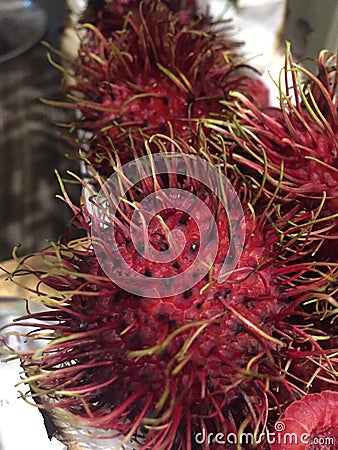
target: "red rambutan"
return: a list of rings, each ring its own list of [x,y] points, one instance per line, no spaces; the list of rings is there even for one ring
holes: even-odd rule
[[[338,336],[337,261],[328,256],[327,249],[336,238],[338,195],[337,70],[335,58],[321,53],[318,59],[318,77],[293,62],[288,48],[285,69],[286,91],[280,90],[281,108],[268,108],[266,86],[251,76],[239,56],[237,43],[227,33],[214,33],[210,17],[196,14],[194,1],[90,1],[74,71],[74,83],[66,86],[71,103],[61,105],[76,110],[80,118],[68,126],[76,135],[73,144],[81,150],[92,177],[92,185],[80,180],[85,190],[80,206],[73,205],[60,179],[64,200],[74,212],[74,224],[88,233],[85,238],[71,242],[66,238],[40,253],[48,264],[49,269],[33,270],[27,257],[12,276],[34,273],[38,280],[35,294],[46,310],[21,317],[14,325],[29,329],[23,336],[40,348],[17,353],[26,376],[21,383],[29,386],[31,399],[54,420],[61,440],[73,444],[88,434],[92,449],[99,438],[110,444],[111,437],[145,450],[201,450],[232,449],[287,450],[291,447],[270,445],[268,428],[283,422],[286,433],[307,433],[312,439],[325,436],[338,438],[334,414],[321,411],[322,402],[336,408]],[[314,450],[311,443],[300,450]],[[326,257],[318,257],[320,246]],[[53,289],[46,294],[41,286]]]
[[[241,93],[233,93],[235,101],[227,105],[233,112],[235,119],[222,124],[219,119],[209,124],[229,142],[228,156],[230,163],[235,164],[255,192],[265,192],[268,198],[274,195],[275,190],[278,185],[280,199],[292,205],[298,201],[305,210],[317,209],[321,204],[320,221],[317,227],[318,234],[326,235],[328,240],[320,251],[321,257],[337,260],[338,244],[338,125],[337,102],[338,75],[336,58],[322,51],[317,59],[318,75],[314,76],[307,70],[293,61],[289,47],[287,47],[284,74],[286,89],[282,90],[282,73],[280,81],[280,108],[267,108],[259,109]]]
[[[110,36],[113,30],[119,30],[123,28],[127,16],[130,15],[138,16],[139,12],[139,7],[143,0],[89,0],[86,8],[83,14],[81,22],[84,23],[91,23],[99,28],[102,33],[108,37]],[[162,0],[162,2],[169,10],[181,15],[181,20],[192,18],[197,13],[196,6],[196,2],[193,0]]]
[[[74,207],[64,191],[64,200],[69,203],[81,225],[94,234],[78,243],[66,242],[44,252],[44,256],[51,261],[51,271],[35,273],[41,282],[55,290],[55,294],[46,296],[40,291],[41,300],[49,310],[22,318],[19,324],[38,328],[27,335],[28,340],[44,340],[45,344],[39,350],[20,354],[32,394],[58,420],[107,431],[106,435],[126,436],[126,440],[139,435],[142,449],[217,449],[217,442],[197,443],[197,433],[233,435],[238,437],[245,431],[252,434],[254,440],[243,448],[252,448],[258,435],[267,425],[269,408],[280,410],[283,402],[296,398],[318,376],[334,383],[332,348],[323,349],[316,338],[317,332],[300,307],[306,301],[325,305],[330,310],[329,291],[335,271],[322,263],[304,262],[304,256],[311,252],[316,240],[311,233],[311,222],[307,226],[295,210],[284,217],[278,216],[278,206],[251,206],[251,195],[234,172],[230,174],[242,204],[243,216],[219,170],[195,154],[163,153],[165,145],[158,140],[162,153],[157,157],[149,155],[152,176],[147,175],[142,164],[135,163],[141,177],[126,176],[117,160],[115,170],[122,193],[121,197],[98,177],[105,198],[93,194],[94,207]],[[303,380],[289,374],[288,367],[293,360],[314,362],[317,366],[316,373]],[[149,280],[136,295],[134,291],[135,278],[122,270],[124,264]],[[154,285],[160,281],[167,289],[167,295],[149,295]],[[172,250],[175,256],[163,262],[149,259],[152,250],[165,257]],[[160,171],[157,163],[171,158],[176,170]],[[223,263],[234,259],[236,267],[222,279]],[[154,198],[162,205],[148,220]],[[185,174],[180,173],[176,158],[191,169]],[[213,191],[207,183],[210,176],[222,189]],[[175,282],[175,275],[188,274],[183,285]],[[186,142],[178,144],[171,140],[176,149],[188,150]],[[27,260],[16,275],[30,271]],[[198,175],[199,162],[203,167],[204,185]],[[210,261],[211,249],[216,239],[215,260]],[[130,289],[121,288],[118,281],[123,277]],[[244,240],[242,250],[240,238],[233,247],[232,239],[242,235]],[[202,267],[206,275],[198,277]],[[180,244],[180,251],[176,254],[176,244]]]
[[[232,150],[233,161],[241,167],[246,164],[246,169],[255,174],[252,180],[253,187],[261,190],[261,185],[272,194],[280,179],[281,170],[283,178],[278,192],[287,198],[295,197],[294,192],[299,198],[304,197],[303,204],[309,208],[314,204],[318,207],[324,192],[328,200],[324,208],[334,215],[337,211],[338,193],[338,125],[337,102],[338,72],[335,55],[327,56],[323,50],[317,59],[318,75],[314,76],[307,70],[293,61],[289,48],[287,47],[285,68],[284,72],[286,88],[284,93],[280,79],[280,108],[268,108],[260,110],[247,98],[242,93],[234,93],[237,102],[229,106],[237,117],[234,122],[229,123],[229,133],[224,133],[236,141],[232,144],[237,147]],[[215,127],[221,133],[221,128]],[[239,147],[242,151],[236,153]],[[313,200],[310,204],[309,198]]]
[[[141,156],[143,139],[157,133],[163,133],[186,139],[193,144],[202,119],[219,113],[226,108],[219,101],[229,100],[228,91],[236,90],[244,93],[256,103],[266,106],[268,102],[268,91],[264,84],[239,56],[237,44],[229,33],[214,32],[209,17],[205,15],[182,19],[182,15],[169,9],[165,2],[157,0],[137,2],[138,13],[124,13],[122,27],[118,29],[103,19],[113,8],[124,7],[118,2],[108,3],[100,17],[92,24],[85,24],[77,59],[74,65],[73,83],[65,87],[72,102],[66,106],[80,112],[80,119],[68,125],[72,132],[82,130],[81,139],[76,136],[73,145],[78,149],[86,150],[86,156],[102,175],[111,175],[111,166],[108,156],[116,150],[124,164],[135,156],[130,152],[130,138],[136,141],[137,154]]]

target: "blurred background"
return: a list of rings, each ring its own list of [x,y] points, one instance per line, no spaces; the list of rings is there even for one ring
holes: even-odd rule
[[[316,57],[321,49],[327,49],[332,52],[336,53],[338,49],[338,0],[323,0],[319,2],[316,0],[288,0],[286,4],[286,11],[285,26],[281,35],[282,43],[287,39],[292,43],[293,53],[295,58],[300,59],[307,57]]]
[[[62,135],[62,130],[54,125],[55,122],[65,122],[70,113],[62,109],[45,105],[40,102],[41,97],[54,100],[64,100],[63,93],[60,87],[61,73],[48,62],[46,55],[47,49],[38,42],[27,51],[9,60],[0,63],[0,261],[11,258],[13,246],[20,245],[19,255],[23,255],[46,246],[49,239],[56,240],[64,231],[65,226],[70,217],[68,209],[60,200],[55,199],[55,194],[59,193],[59,187],[53,169],[57,169],[63,174],[66,169],[78,172],[78,164],[64,157],[70,150]],[[42,38],[58,49],[65,22],[65,8],[62,0],[36,0],[36,5],[41,6],[47,15],[45,32]],[[15,33],[19,32],[12,20],[8,19],[2,26],[8,34],[6,41],[15,40]],[[0,18],[3,11],[5,0],[0,0]],[[1,43],[3,49],[4,45],[4,37]],[[14,4],[20,2],[10,1]]]

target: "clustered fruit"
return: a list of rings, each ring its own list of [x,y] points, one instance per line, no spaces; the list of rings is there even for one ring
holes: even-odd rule
[[[64,237],[40,254],[49,262],[48,270],[34,271],[26,258],[12,276],[18,277],[32,272],[38,279],[36,294],[46,310],[20,318],[19,325],[30,328],[26,340],[42,343],[39,349],[19,352],[30,394],[60,428],[59,437],[66,442],[70,439],[64,432],[65,424],[89,430],[96,437],[101,436],[104,449],[107,437],[118,437],[135,448],[161,450],[258,449],[263,450],[314,449],[313,438],[330,436],[320,448],[333,450],[338,443],[337,406],[338,296],[337,274],[338,232],[338,179],[337,60],[323,51],[318,55],[316,76],[294,61],[287,44],[284,72],[287,87],[279,91],[280,107],[270,108],[268,90],[253,68],[247,66],[229,23],[221,31],[207,14],[199,14],[194,3],[163,0],[104,1],[91,2],[81,33],[81,45],[71,73],[73,82],[64,86],[70,101],[59,105],[77,111],[67,135],[86,168],[86,181],[78,179],[87,195],[73,204],[61,180],[62,198],[74,212],[72,224],[86,232],[84,237],[75,241]],[[117,204],[115,217],[95,215],[99,192],[109,177],[119,172],[124,165],[145,156],[177,154],[202,159],[230,181],[243,210],[231,219],[216,193],[192,176],[153,174],[135,184],[121,177],[121,185],[127,186],[124,200]],[[208,248],[213,238],[205,239],[207,231],[218,235],[217,254],[212,262],[205,253],[198,263],[207,268],[205,277],[192,284],[193,272],[186,277],[188,288],[178,285],[178,293],[160,297],[131,293],[114,282],[100,263],[98,253],[103,253],[112,273],[123,274],[114,255],[115,249],[134,271],[150,279],[168,279],[184,273],[197,262],[200,247]],[[283,441],[271,443],[266,433],[282,420],[288,433],[307,433],[313,440],[291,447]],[[147,258],[145,246],[164,253],[174,246],[171,235],[178,231],[185,236],[184,245],[171,262],[155,263]],[[231,247],[231,232],[243,234],[243,247],[234,270],[222,281],[218,276],[229,251],[234,259],[237,249]],[[252,441],[238,444],[198,441],[196,435],[218,435],[253,435]],[[164,206],[144,227],[143,201],[155,193]],[[190,205],[189,215],[179,195],[172,200],[168,189],[191,194],[205,207]],[[142,250],[133,244],[132,231],[146,237]],[[99,219],[99,236],[91,232]],[[329,405],[331,413],[323,414],[323,404]],[[215,229],[211,230],[210,217],[214,218]],[[311,410],[305,419],[303,408]]]

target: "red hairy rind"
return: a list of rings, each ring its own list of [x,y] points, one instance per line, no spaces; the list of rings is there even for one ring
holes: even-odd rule
[[[88,4],[81,19],[82,23],[91,23],[99,27],[101,31],[109,36],[113,30],[117,30],[123,28],[125,20],[128,15],[138,16],[139,12],[139,6],[145,0],[128,0],[124,1],[104,0],[89,0]],[[181,16],[181,20],[191,20],[197,12],[196,7],[196,2],[193,0],[162,0],[162,2],[169,10],[179,14]],[[150,2],[148,2],[149,7]]]
[[[45,407],[57,415],[60,408],[85,426],[109,430],[126,435],[141,432],[145,442],[142,448],[191,450],[196,448],[217,449],[216,445],[198,447],[194,439],[198,431],[236,433],[244,426],[251,432],[266,429],[269,409],[277,411],[311,385],[317,377],[333,385],[335,381],[333,366],[336,347],[321,345],[321,330],[314,321],[315,315],[307,316],[304,302],[316,302],[318,323],[335,313],[329,299],[335,269],[307,258],[317,244],[317,237],[312,235],[311,214],[304,221],[304,213],[294,210],[285,216],[276,215],[276,206],[263,209],[261,205],[250,207],[251,194],[236,181],[236,172],[230,173],[242,202],[246,223],[246,236],[244,249],[236,269],[224,283],[217,282],[217,273],[228,249],[228,228],[226,218],[217,198],[199,185],[177,177],[156,179],[156,190],[171,187],[190,190],[202,200],[215,217],[221,242],[216,259],[207,276],[187,292],[162,299],[137,296],[118,287],[103,271],[94,252],[92,239],[60,244],[43,253],[50,261],[51,271],[35,273],[40,282],[56,290],[54,295],[39,295],[49,310],[22,318],[21,325],[37,327],[36,332],[28,333],[28,340],[42,340],[41,350],[19,354],[33,395],[41,399]],[[193,262],[197,235],[196,223],[179,210],[167,209],[161,212],[162,222],[154,219],[149,226],[149,241],[160,249],[169,244],[163,222],[169,230],[179,225],[186,238],[186,246],[179,258],[165,268],[158,264],[146,265],[135,248],[131,247],[126,225],[134,208],[126,201],[120,208],[113,226],[103,230],[102,240],[107,247],[113,233],[117,239],[120,251],[137,271],[159,278],[175,274]],[[155,190],[154,179],[144,179],[128,196],[138,202]],[[77,221],[89,230],[92,217],[84,202],[80,208],[73,205],[64,191],[64,198],[77,216]],[[288,369],[294,361],[316,364],[316,373],[306,373],[303,378]],[[28,259],[17,272],[16,277],[31,271]],[[203,230],[203,216],[198,219]]]
[[[231,100],[228,94],[232,89],[244,93],[256,103],[264,106],[268,104],[269,93],[263,82],[257,79],[255,72],[245,64],[238,54],[238,44],[234,41],[230,32],[218,33],[212,31],[210,19],[203,15],[187,20],[182,20],[182,15],[172,11],[161,1],[143,1],[138,3],[138,13],[125,14],[122,29],[117,29],[99,20],[95,25],[85,24],[77,59],[74,66],[74,84],[65,87],[72,102],[69,107],[79,110],[80,118],[69,125],[72,132],[84,131],[84,139],[72,138],[74,147],[87,150],[87,157],[103,176],[112,173],[109,155],[117,151],[123,163],[129,161],[134,155],[130,153],[130,133],[134,139],[138,155],[142,154],[143,139],[158,133],[173,134],[195,143],[200,120],[219,113],[226,108],[220,101]],[[115,3],[106,6],[107,10],[115,7]]]
[[[265,193],[268,198],[274,195],[275,190],[278,185],[280,198],[286,204],[300,203],[305,210],[317,209],[321,205],[320,217],[325,220],[317,225],[317,234],[324,234],[329,238],[317,252],[320,258],[335,261],[338,250],[338,133],[337,94],[338,79],[337,64],[335,57],[322,52],[317,59],[318,73],[316,77],[294,62],[288,48],[284,73],[286,87],[284,93],[280,86],[280,108],[268,108],[258,109],[250,100],[240,93],[233,94],[236,101],[229,105],[236,118],[222,125],[219,119],[208,125],[223,136],[229,147],[229,162],[236,165],[243,174],[253,190]]]
[[[297,401],[292,403],[279,418],[279,422],[284,423],[285,429],[279,433],[280,444],[276,442],[271,445],[271,450],[314,450],[318,448],[322,450],[333,450],[337,447],[338,437],[338,418],[337,414],[338,404],[338,392],[332,391],[323,391],[319,393],[310,394]],[[290,433],[294,433],[299,442],[290,442]]]
[[[59,176],[63,199],[74,213],[72,224],[88,233],[83,239],[71,241],[66,237],[41,252],[47,268],[39,270],[30,267],[30,256],[23,260],[11,277],[33,274],[37,277],[36,295],[45,310],[22,317],[15,323],[27,340],[27,351],[13,352],[21,361],[25,376],[21,383],[29,387],[30,393],[21,395],[52,415],[61,436],[66,428],[89,431],[91,438],[120,437],[125,444],[132,438],[141,450],[200,450],[237,449],[239,445],[221,444],[207,437],[251,434],[254,442],[240,446],[246,450],[289,450],[289,445],[269,446],[268,431],[283,421],[286,433],[308,433],[311,438],[332,437],[338,440],[336,415],[338,390],[337,369],[338,342],[337,227],[338,188],[337,75],[336,59],[322,51],[317,60],[318,73],[316,77],[293,61],[287,46],[285,70],[285,93],[280,87],[280,108],[268,108],[268,90],[241,59],[237,44],[225,23],[224,33],[214,33],[209,15],[196,15],[195,1],[125,0],[90,0],[80,33],[81,45],[74,65],[73,84],[65,85],[70,102],[58,105],[77,111],[78,117],[70,125],[70,140],[78,150],[91,176],[91,185],[75,177],[84,187],[80,205],[72,203]],[[155,158],[169,153],[213,164],[198,178],[193,165],[188,172],[156,172]],[[225,208],[233,207],[227,196],[224,204],[207,182],[212,167],[226,192],[226,175],[242,205],[231,215]],[[122,170],[125,163],[145,154],[151,161],[151,172],[134,183]],[[151,261],[148,254],[172,252],[183,243],[173,259]],[[154,281],[166,281],[164,295],[145,289]],[[238,261],[222,283],[223,268],[228,258],[234,261]],[[118,178],[111,192],[105,183],[113,172]],[[243,249],[233,244],[233,235],[243,235]],[[156,198],[160,207],[153,216],[149,198]],[[143,276],[141,288],[133,290],[139,275]],[[196,440],[197,433],[207,436],[201,444]],[[313,442],[298,449],[315,450]],[[217,244],[214,260],[210,260],[215,240]],[[199,279],[200,266],[207,269]],[[102,199],[98,189],[109,194]],[[118,284],[123,277],[128,285]]]
[[[293,61],[288,49],[284,72],[286,83],[285,93],[280,86],[280,108],[259,110],[247,97],[234,92],[236,103],[229,105],[236,117],[235,122],[228,124],[228,129],[222,131],[230,140],[233,147],[232,154],[233,161],[252,175],[252,183],[258,190],[262,181],[265,182],[264,191],[271,196],[280,178],[281,168],[283,176],[279,192],[287,199],[303,200],[303,205],[308,209],[321,203],[324,191],[327,198],[323,210],[332,215],[337,213],[338,191],[338,131],[337,90],[338,76],[336,59],[332,56],[326,56],[324,51],[317,60],[318,73],[316,77]],[[221,127],[215,126],[216,131],[222,133]]]

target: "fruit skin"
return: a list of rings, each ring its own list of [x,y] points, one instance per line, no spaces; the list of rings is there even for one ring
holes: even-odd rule
[[[230,100],[229,91],[236,90],[245,93],[256,103],[264,106],[268,105],[268,90],[253,69],[246,65],[240,55],[239,46],[230,30],[219,32],[213,31],[211,20],[207,15],[190,16],[179,11],[173,11],[162,0],[135,2],[139,8],[131,14],[113,15],[123,18],[123,23],[118,25],[110,23],[111,9],[125,6],[121,3],[108,3],[100,18],[84,26],[80,47],[74,66],[74,83],[64,86],[72,103],[64,106],[78,110],[81,118],[68,125],[71,131],[70,140],[75,148],[84,151],[84,155],[104,177],[111,173],[110,155],[118,152],[122,164],[136,156],[130,151],[131,144],[139,156],[146,152],[142,147],[143,139],[158,133],[184,138],[193,145],[205,118],[218,114],[226,108],[219,101]],[[72,134],[81,129],[81,137]]]
[[[277,421],[284,424],[285,430],[281,431],[275,441],[280,440],[280,443],[276,442],[271,444],[271,450],[314,450],[318,449],[325,450],[334,450],[337,448],[338,436],[338,418],[337,414],[338,406],[338,392],[326,390],[319,393],[310,394],[295,402],[291,403]],[[290,442],[290,436],[291,432],[297,437],[297,441]]]
[[[316,332],[306,320],[301,305],[304,300],[316,300],[319,292],[324,296],[329,284],[324,276],[316,274],[316,262],[303,262],[303,253],[311,252],[313,240],[308,245],[294,240],[295,233],[304,228],[304,222],[297,226],[297,210],[288,217],[277,217],[273,209],[265,210],[257,203],[254,213],[247,205],[252,202],[251,194],[241,183],[234,170],[228,172],[242,201],[246,220],[246,243],[236,271],[221,285],[216,282],[216,276],[228,247],[228,238],[224,215],[215,197],[200,185],[187,180],[171,179],[169,187],[178,187],[195,193],[215,215],[221,243],[215,262],[210,269],[208,276],[188,292],[163,299],[140,297],[121,290],[104,273],[93,250],[91,239],[60,244],[42,254],[52,262],[50,271],[34,273],[42,282],[55,290],[55,295],[45,297],[39,289],[42,302],[50,309],[21,319],[22,325],[36,325],[37,331],[28,335],[35,340],[46,334],[41,350],[19,354],[34,396],[38,396],[49,411],[56,416],[61,409],[71,422],[131,435],[140,427],[147,442],[143,448],[188,450],[197,448],[192,437],[204,427],[210,432],[237,433],[244,420],[250,430],[266,426],[265,416],[270,405],[279,408],[309,382],[296,379],[282,369],[288,361],[322,361],[319,375],[330,380],[331,373],[327,358],[332,349],[323,350],[309,335]],[[195,260],[197,225],[176,209],[163,210],[161,216],[168,228],[181,227],[188,241],[180,258],[167,266],[146,263],[135,249],[131,248],[126,226],[132,210],[126,203],[113,228],[103,234],[102,241],[108,248],[112,231],[116,236],[120,250],[135,269],[151,276],[173,275]],[[155,218],[150,225],[149,240],[159,251],[168,245],[166,231]],[[92,218],[84,203],[81,208],[73,205],[64,191],[64,200],[70,204],[79,225],[87,229]],[[132,194],[137,202],[154,191],[155,186],[151,180],[144,180]],[[162,190],[170,180],[157,180]],[[305,336],[296,326],[307,326]],[[199,224],[204,228],[205,218],[199,217]],[[289,221],[292,216],[295,225],[290,229]],[[293,323],[288,322],[284,317],[293,317]],[[17,275],[24,274],[27,263]]]
[[[321,53],[316,61],[318,68],[318,76],[316,77],[293,61],[289,48],[287,49],[284,73],[287,78],[292,71],[292,79],[287,82],[285,94],[280,87],[281,107],[258,110],[250,101],[240,94],[235,94],[239,104],[237,109],[233,108],[239,122],[238,129],[231,125],[231,131],[241,149],[246,148],[246,152],[240,154],[248,156],[248,169],[252,160],[252,168],[256,165],[262,170],[262,163],[259,159],[265,154],[267,159],[268,182],[276,184],[283,163],[283,178],[280,191],[291,197],[296,190],[297,195],[304,197],[304,204],[309,208],[320,201],[325,191],[329,200],[325,205],[326,209],[333,214],[337,211],[338,185],[338,129],[337,96],[338,73],[336,60],[333,55],[326,56],[325,52]],[[305,81],[300,81],[301,77],[305,77]],[[238,158],[240,165],[244,163]],[[266,188],[271,189],[267,182]]]
[[[192,436],[203,429],[213,432],[236,433],[243,429],[256,430],[273,423],[277,412],[306,390],[321,389],[324,385],[337,383],[334,368],[338,332],[334,331],[336,273],[331,266],[322,264],[312,257],[318,244],[326,240],[310,222],[319,209],[317,199],[312,197],[310,207],[303,202],[304,192],[294,186],[288,207],[284,208],[283,196],[263,186],[260,198],[252,187],[240,179],[232,163],[243,162],[240,158],[231,161],[229,152],[222,161],[242,200],[247,227],[245,248],[236,271],[222,284],[215,281],[229,243],[224,212],[211,194],[195,185],[179,184],[180,188],[189,189],[201,198],[216,217],[221,246],[208,276],[187,292],[158,300],[132,295],[115,285],[103,271],[94,253],[91,238],[75,242],[65,241],[42,253],[52,261],[50,271],[35,273],[40,282],[55,289],[54,296],[45,295],[37,288],[39,295],[49,310],[22,318],[21,326],[33,325],[37,331],[26,334],[28,339],[43,340],[39,351],[19,354],[34,398],[40,399],[45,408],[57,417],[61,410],[70,421],[130,436],[141,430],[147,442],[142,448],[198,450]],[[88,101],[75,99],[74,108],[81,106],[86,128],[94,133],[88,154],[89,166],[98,185],[103,182],[96,170],[105,178],[112,170],[150,146],[141,133],[114,116],[115,112],[142,115],[145,109],[142,96],[129,103],[130,86],[120,87],[117,78],[112,85],[127,96],[117,101],[106,89],[108,65],[104,59],[108,50],[106,31],[89,26],[88,41],[83,51],[83,73],[100,80],[98,84],[85,84],[85,76],[74,92],[97,94],[97,87],[104,94],[98,103],[95,96]],[[143,134],[159,131],[158,126],[164,123],[167,128],[159,130],[172,135],[179,134],[185,139],[182,148],[199,140],[200,129],[186,112],[188,103],[180,100],[183,94],[190,98],[189,86],[182,77],[177,79],[158,66],[162,90],[154,92],[156,86],[150,82],[151,96],[147,90],[149,79],[141,79],[147,99],[152,100],[160,120],[151,131],[142,120]],[[197,230],[194,222],[175,209],[167,209],[159,215],[169,229],[178,226],[186,234],[187,242],[183,254],[167,267],[145,262],[130,242],[126,227],[132,211],[127,206],[113,228],[122,254],[136,270],[149,276],[161,277],[176,274],[195,260]],[[150,225],[149,240],[159,252],[168,246],[168,237],[161,221],[154,219]],[[89,232],[92,217],[84,202],[80,208],[72,204],[64,191],[64,199],[74,211],[74,222]],[[171,106],[177,113],[172,129],[167,123],[172,120],[172,113],[158,96],[164,89],[175,102]],[[138,201],[156,189],[149,179],[132,194]],[[111,41],[117,45],[133,44],[132,33],[125,39],[117,34]],[[197,153],[201,149],[214,162],[207,144],[185,149]],[[102,244],[109,248],[111,236],[108,231],[102,235]],[[126,69],[119,54],[116,61],[120,74]],[[25,262],[16,275],[32,272]],[[232,66],[229,86],[238,89],[238,78],[232,79]],[[141,15],[127,25],[132,29],[135,24],[138,31]],[[88,44],[93,45],[94,55],[92,65],[86,63],[91,57]],[[243,77],[241,85],[250,90],[250,79]],[[322,91],[312,93],[319,105]],[[188,124],[182,125],[178,118],[181,111]],[[268,114],[282,121],[282,116],[269,110]],[[278,172],[271,154],[268,163]],[[199,217],[202,227],[207,228],[205,217]],[[258,108],[253,107],[257,117],[263,117]],[[249,179],[252,174],[248,169],[243,175]],[[165,150],[167,139],[157,149]],[[180,27],[185,16],[176,18]],[[194,97],[192,109],[200,102]],[[268,448],[266,441],[258,448]],[[229,101],[228,91],[222,100]]]
[[[289,46],[287,46],[285,68],[280,80],[280,108],[268,108],[258,109],[250,100],[240,93],[234,93],[234,103],[230,106],[236,119],[228,123],[224,127],[210,123],[210,127],[229,140],[229,159],[244,175],[255,191],[263,191],[268,198],[272,197],[277,185],[280,198],[286,204],[292,204],[296,201],[307,211],[313,210],[321,206],[320,217],[322,221],[316,225],[318,233],[329,235],[329,240],[317,251],[321,258],[335,262],[338,249],[338,228],[337,224],[338,202],[338,128],[337,97],[338,75],[336,57],[322,51],[316,61],[318,73],[316,77],[293,61]],[[284,77],[286,85],[285,93],[281,85]]]
[[[147,7],[149,7],[151,2],[142,0],[123,0],[115,1],[111,0],[107,1],[103,0],[89,0],[81,20],[82,23],[91,23],[96,26],[98,26],[105,36],[109,36],[113,30],[122,29],[126,18],[130,14],[137,18],[138,22],[140,20],[139,16],[140,6],[142,3]],[[162,3],[171,11],[179,14],[182,20],[190,21],[197,14],[196,3],[194,0],[162,0]]]

